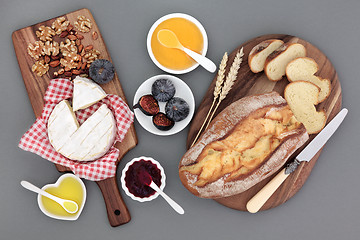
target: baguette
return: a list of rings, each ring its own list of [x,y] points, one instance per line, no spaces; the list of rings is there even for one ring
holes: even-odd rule
[[[201,136],[196,144],[186,152],[179,164],[179,172],[180,180],[187,189],[196,196],[204,198],[218,198],[230,196],[243,192],[274,173],[282,166],[293,153],[307,141],[308,135],[304,126],[295,119],[285,100],[276,92],[246,97],[233,103],[226,108],[213,120],[208,128]]]
[[[248,64],[252,72],[256,73],[260,72],[264,70],[265,61],[268,56],[282,45],[285,43],[281,40],[277,39],[270,39],[262,42],[258,44],[250,51],[248,59]]]

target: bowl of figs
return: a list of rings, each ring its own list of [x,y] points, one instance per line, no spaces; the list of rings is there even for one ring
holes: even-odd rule
[[[193,94],[188,85],[179,78],[171,75],[158,75],[150,78],[143,82],[135,93],[133,107],[136,119],[144,129],[156,135],[166,136],[176,134],[185,128],[190,122],[193,116],[195,108],[195,103]]]

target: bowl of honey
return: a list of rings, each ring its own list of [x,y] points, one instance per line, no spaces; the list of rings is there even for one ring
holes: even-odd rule
[[[77,212],[73,213],[69,213],[60,205],[56,202],[46,197],[39,194],[37,199],[39,207],[42,212],[49,217],[56,219],[63,220],[70,220],[72,221],[77,220],[81,213],[85,204],[86,198],[86,188],[83,182],[80,178],[73,174],[69,173],[61,175],[55,184],[47,184],[41,189],[53,195],[64,199],[71,200],[77,203],[79,208]]]
[[[160,30],[167,29],[175,33],[180,42],[183,46],[204,56],[206,55],[208,47],[208,40],[206,32],[204,28],[200,22],[192,16],[182,13],[172,13],[162,17],[155,22],[150,29],[147,38],[147,49],[150,57],[157,66],[164,71],[173,74],[182,74],[187,73],[195,69],[199,64],[184,52],[178,49],[166,47],[159,42],[158,37],[158,33]]]

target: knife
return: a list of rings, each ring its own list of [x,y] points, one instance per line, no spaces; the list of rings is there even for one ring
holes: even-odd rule
[[[252,213],[256,213],[266,202],[291,173],[296,170],[300,163],[304,161],[309,162],[315,155],[326,143],[340,125],[349,111],[345,107],[337,114],[317,136],[307,145],[295,159],[294,161],[289,164],[282,170],[268,183],[255,195],[248,201],[246,207],[248,211]]]

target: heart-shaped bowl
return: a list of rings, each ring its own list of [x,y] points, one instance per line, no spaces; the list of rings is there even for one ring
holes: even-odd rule
[[[152,200],[158,197],[159,193],[156,192],[148,197],[140,197],[136,196],[132,193],[131,193],[126,185],[126,181],[125,180],[126,174],[129,169],[130,166],[134,163],[142,160],[149,161],[155,165],[160,170],[161,178],[161,183],[159,187],[162,191],[164,188],[166,183],[166,177],[163,169],[159,162],[150,157],[146,157],[142,156],[141,157],[135,158],[130,161],[127,163],[122,171],[121,180],[121,185],[126,194],[134,200],[141,202],[151,201]]]
[[[63,220],[68,220],[72,221],[77,220],[81,213],[85,204],[86,198],[86,188],[83,182],[80,178],[73,174],[67,173],[59,177],[55,184],[48,184],[42,187],[42,190],[46,191],[56,196],[61,198],[75,201],[78,204],[79,210],[74,214],[67,213],[59,204],[39,194],[37,199],[39,207],[42,212],[49,217],[56,219]],[[71,185],[71,189],[66,188],[67,185]],[[79,195],[79,191],[82,191],[82,195]],[[57,193],[53,193],[54,190]]]

